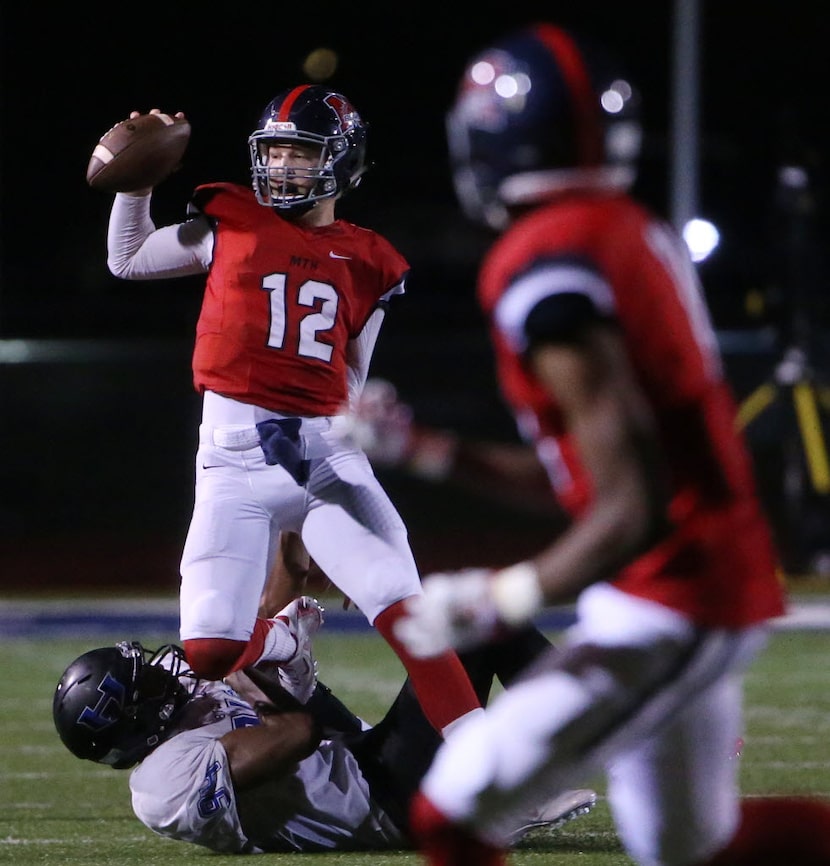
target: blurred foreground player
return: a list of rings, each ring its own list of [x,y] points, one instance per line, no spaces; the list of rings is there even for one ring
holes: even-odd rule
[[[573,516],[566,530],[535,558],[495,572],[478,569],[424,578],[425,595],[413,601],[397,632],[415,655],[471,646],[530,620],[543,605],[577,599],[578,620],[563,648],[534,662],[524,678],[440,748],[414,803],[410,823],[429,866],[497,866],[505,861],[506,840],[517,815],[599,771],[607,771],[609,802],[623,847],[640,866],[830,864],[830,812],[824,803],[805,800],[740,800],[733,750],[742,732],[741,673],[766,643],[769,621],[785,610],[770,535],[756,497],[748,453],[736,430],[735,412],[693,266],[681,239],[627,194],[638,131],[632,112],[637,97],[623,76],[593,48],[559,27],[542,23],[509,36],[470,61],[447,123],[456,189],[466,210],[501,233],[479,270],[479,300],[489,322],[502,394],[549,470],[559,500]]]

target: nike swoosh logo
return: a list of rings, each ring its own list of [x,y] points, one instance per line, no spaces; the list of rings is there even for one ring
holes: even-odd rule
[[[334,252],[335,251],[330,251],[329,256],[334,259],[345,259],[349,260],[353,257],[345,255],[340,255]]]

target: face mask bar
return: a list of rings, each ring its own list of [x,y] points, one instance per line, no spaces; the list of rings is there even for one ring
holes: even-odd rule
[[[335,163],[347,150],[348,145],[344,137],[324,137],[306,133],[298,133],[292,136],[275,137],[272,130],[260,130],[253,133],[248,140],[250,150],[253,187],[257,199],[260,204],[281,209],[288,209],[337,195],[338,188],[334,170]],[[297,143],[321,148],[318,167],[268,167],[268,146],[277,143]]]

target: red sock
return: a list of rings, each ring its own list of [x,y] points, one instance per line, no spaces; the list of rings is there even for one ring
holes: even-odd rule
[[[729,846],[703,866],[827,866],[830,862],[830,803],[812,798],[771,798],[748,799],[742,803],[742,820],[738,831]]]
[[[456,653],[449,651],[432,659],[421,659],[413,657],[395,636],[393,630],[394,623],[404,615],[405,600],[393,604],[376,617],[374,625],[403,663],[424,713],[435,729],[440,732],[449,724],[472,710],[481,706],[467,674]]]
[[[506,866],[507,861],[505,852],[476,838],[458,826],[451,823],[420,791],[414,796],[410,809],[410,830],[416,847],[424,856],[430,866]]]
[[[248,642],[221,638],[206,638],[185,640],[183,645],[187,662],[197,676],[212,680],[219,680],[230,673],[256,663],[262,654],[266,635],[272,626],[267,619],[257,618],[252,635]]]

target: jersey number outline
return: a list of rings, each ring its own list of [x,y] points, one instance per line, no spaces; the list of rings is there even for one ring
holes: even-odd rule
[[[331,284],[309,278],[298,287],[296,302],[300,307],[316,308],[318,301],[322,301],[320,309],[301,315],[298,332],[297,355],[330,362],[333,351],[333,346],[318,339],[318,335],[331,331],[335,324],[339,301],[338,293]],[[270,326],[266,345],[271,348],[285,350],[288,310],[286,287],[287,277],[286,273],[271,273],[262,279],[262,289],[269,293],[270,316]]]
[[[199,796],[197,800],[197,811],[201,818],[208,819],[221,810],[228,809],[233,801],[226,787],[218,787],[219,773],[221,768],[218,761],[214,761],[206,770],[204,779],[199,791]]]

